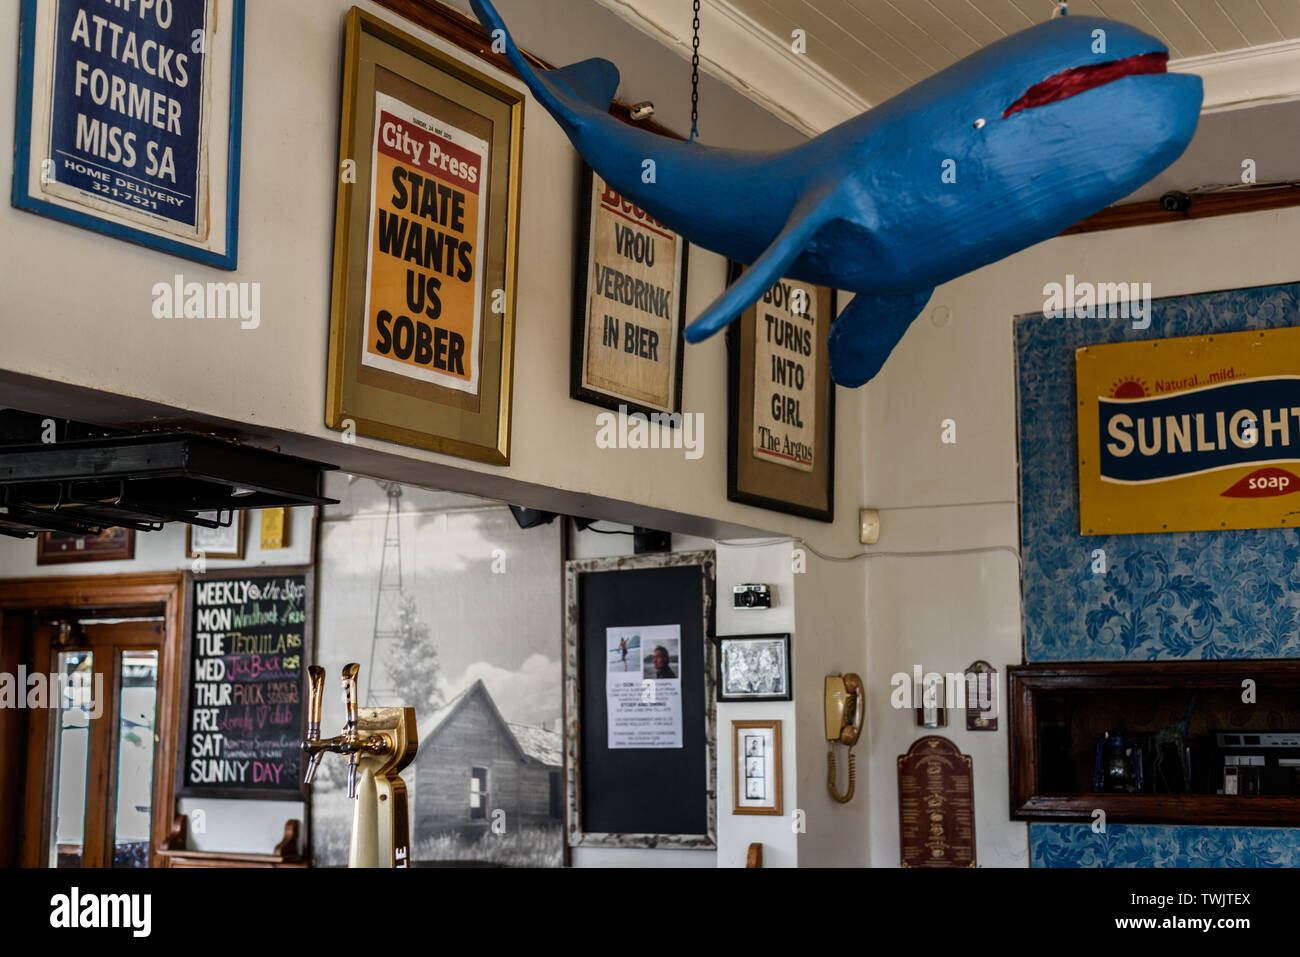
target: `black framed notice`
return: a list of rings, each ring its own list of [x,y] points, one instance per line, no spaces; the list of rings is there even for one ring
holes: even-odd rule
[[[305,799],[301,738],[304,731],[305,681],[314,641],[314,571],[310,566],[237,569],[188,577],[184,650],[177,795],[223,798]]]
[[[689,262],[688,242],[622,196],[584,163],[580,187],[581,202],[574,284],[574,314],[571,343],[570,397],[606,408],[647,415],[681,413],[686,288]]]
[[[830,376],[828,338],[830,327],[837,314],[837,291],[782,278],[728,328],[728,500],[826,522],[834,520],[835,386]],[[745,267],[729,262],[729,282],[736,282]]]
[[[713,655],[714,552],[687,552],[566,562],[565,725],[565,760],[568,777],[568,843],[573,846],[709,849],[716,848],[716,787]]]

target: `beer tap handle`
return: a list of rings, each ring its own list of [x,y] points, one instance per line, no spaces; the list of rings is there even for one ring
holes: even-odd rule
[[[344,732],[345,736],[352,737],[356,735],[358,722],[358,701],[357,678],[360,667],[358,663],[350,663],[344,666],[342,674],[342,683],[346,717]]]
[[[309,751],[308,762],[303,783],[311,784],[324,752],[311,748],[310,743],[319,740],[323,694],[326,673],[324,668],[319,666],[309,666],[309,694],[305,748]]]
[[[343,735],[351,744],[357,739],[358,708],[357,675],[359,671],[359,663],[350,663],[344,666],[342,683],[346,713],[346,721]],[[354,800],[357,796],[359,753],[352,749],[348,755],[348,797]]]
[[[321,722],[323,695],[326,672],[324,668],[314,664],[308,668],[309,676],[309,728],[315,731],[309,736],[318,737]]]

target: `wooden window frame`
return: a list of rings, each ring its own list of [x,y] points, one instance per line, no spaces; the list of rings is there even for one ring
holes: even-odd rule
[[[489,797],[490,791],[490,771],[489,767],[471,765],[470,781],[471,785],[479,778],[476,772],[482,771],[482,789],[476,793],[480,803],[478,809],[471,803],[469,807],[469,817],[471,822],[482,820],[487,821],[490,817]],[[476,792],[471,791],[473,797]],[[475,814],[476,809],[480,814]]]
[[[177,752],[186,573],[179,571],[158,573],[15,579],[0,581],[0,630],[4,616],[61,610],[72,612],[112,611],[120,615],[148,612],[162,615],[165,634],[160,649],[156,731],[158,742],[153,785],[150,867],[164,866],[160,850],[165,847],[175,816],[174,784]],[[48,792],[50,768],[46,767],[43,780],[28,773],[24,791],[18,791],[24,806],[15,809],[12,855],[23,845],[22,833],[47,833],[49,826],[49,809],[44,798]],[[0,758],[0,778],[6,794],[23,775],[22,765],[30,748],[26,745]],[[49,722],[27,720],[26,736],[49,733]],[[42,867],[43,861],[24,859],[18,863],[25,867]],[[0,661],[8,660],[10,650],[0,647]]]

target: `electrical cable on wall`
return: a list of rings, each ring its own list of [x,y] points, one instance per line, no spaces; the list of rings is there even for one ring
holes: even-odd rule
[[[847,556],[836,556],[823,553],[803,539],[796,537],[788,537],[779,539],[758,541],[728,541],[718,540],[715,544],[738,548],[755,548],[790,543],[798,545],[824,561],[840,563],[856,561],[860,559],[886,558],[944,557],[1001,552],[1006,552],[1016,557],[1019,563],[1023,566],[1023,557],[1018,549],[1008,545],[982,546],[964,549],[924,550],[901,552],[864,552]]]

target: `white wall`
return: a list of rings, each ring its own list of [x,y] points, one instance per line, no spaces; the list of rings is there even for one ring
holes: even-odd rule
[[[195,571],[194,560],[186,557],[186,525],[170,524],[155,532],[137,532],[135,538],[135,556],[133,560],[43,565],[36,565],[36,541],[0,537],[0,578],[49,577],[131,574],[179,570]],[[261,510],[246,512],[245,529],[245,560],[205,558],[206,571],[214,572],[229,568],[309,564],[312,559],[314,533],[314,506],[289,509],[289,548],[262,550],[260,537]]]
[[[827,787],[828,753],[824,719],[824,677],[856,672],[863,680],[870,706],[877,682],[874,644],[875,623],[867,621],[868,602],[864,585],[863,560],[827,561],[802,548],[796,558],[806,570],[794,576],[796,592],[795,695],[797,728],[797,785],[800,807],[805,813],[804,831],[797,835],[800,867],[862,867],[868,865],[870,846],[869,822],[893,813],[894,802],[873,800],[871,752],[874,713],[867,711],[863,732],[854,753],[857,760],[855,797],[847,804],[835,803]],[[844,794],[848,778],[848,752],[844,745],[836,745],[838,788]],[[862,550],[860,546],[837,556],[843,558]]]
[[[918,551],[1016,544],[1018,536],[1015,384],[1012,341],[1012,316],[1043,309],[1043,285],[1073,273],[1079,281],[1150,281],[1155,298],[1291,281],[1300,277],[1295,251],[1300,245],[1300,209],[1289,209],[1058,238],[938,288],[930,304],[951,309],[951,323],[942,329],[926,318],[916,323],[881,374],[864,392],[868,445],[864,478],[866,504],[884,509],[879,551]],[[920,558],[882,558],[865,562],[871,667],[870,696],[871,865],[898,867],[896,759],[924,730],[889,706],[889,676],[920,663],[926,670],[959,671],[982,658],[999,668],[1005,691],[1005,666],[1021,662],[1022,650],[1017,558],[997,551],[981,555]],[[997,733],[966,733],[962,712],[953,712],[946,734],[974,759],[977,854],[981,866],[1027,866],[1027,825],[1009,821],[1005,707]],[[957,444],[940,443],[941,421],[950,417],[958,424]]]
[[[717,748],[718,866],[745,867],[749,844],[763,843],[763,867],[794,867],[800,863],[797,836],[790,823],[800,803],[797,779],[796,705],[792,702],[718,703],[716,709]],[[717,636],[791,633],[792,671],[799,668],[800,637],[796,632],[796,590],[790,541],[774,544],[742,542],[717,546]],[[733,815],[733,757],[731,721],[781,720],[782,747],[783,815]],[[768,584],[772,592],[771,609],[735,609],[732,604],[732,588],[741,584]]]

